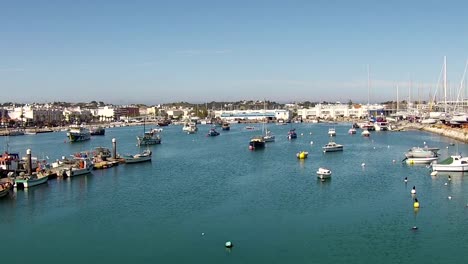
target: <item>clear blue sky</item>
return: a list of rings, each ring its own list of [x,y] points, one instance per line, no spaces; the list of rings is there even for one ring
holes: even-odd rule
[[[400,88],[400,99],[408,96],[410,79],[413,84],[412,97],[428,98],[430,92],[434,93],[445,55],[448,61],[448,78],[454,94],[462,78],[468,53],[468,1],[345,1],[240,1],[117,1],[113,0],[87,1],[26,1],[0,1],[0,101],[32,102],[63,101],[77,102],[94,100],[117,104],[140,103],[152,104],[176,101],[202,102],[211,101],[253,99],[268,99],[282,102],[331,100],[368,102],[367,65],[370,64],[371,90],[371,101],[396,100],[396,83]]]

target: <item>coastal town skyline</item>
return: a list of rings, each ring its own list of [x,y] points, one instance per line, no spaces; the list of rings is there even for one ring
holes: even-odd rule
[[[178,102],[202,103],[214,101],[269,100],[282,103],[302,101],[314,101],[376,103],[395,100],[398,86],[400,102],[410,97],[414,99],[428,100],[437,96],[440,101],[442,57],[447,56],[449,96],[454,99],[462,85],[467,54],[468,38],[464,33],[464,11],[468,5],[463,2],[393,1],[389,3],[376,3],[369,1],[330,3],[326,1],[262,2],[237,1],[232,3],[221,3],[214,1],[139,2],[134,3],[114,1],[86,2],[62,1],[55,3],[24,1],[2,3],[0,22],[5,25],[0,46],[0,84],[3,102],[43,103],[56,101],[79,102],[101,101],[120,105],[140,103],[147,104]]]

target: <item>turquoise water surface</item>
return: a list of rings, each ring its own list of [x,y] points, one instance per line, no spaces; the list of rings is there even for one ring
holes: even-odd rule
[[[15,192],[0,201],[0,226],[3,246],[2,263],[170,263],[465,263],[468,253],[468,182],[463,174],[452,173],[450,183],[446,175],[430,176],[431,169],[424,166],[409,166],[401,162],[407,149],[427,143],[430,147],[439,147],[442,158],[457,152],[468,155],[468,147],[461,143],[449,146],[452,140],[420,131],[396,132],[373,132],[370,138],[347,134],[349,124],[334,125],[337,132],[336,142],[345,146],[343,152],[323,154],[321,147],[330,140],[327,135],[329,124],[293,124],[298,133],[298,139],[289,141],[286,136],[290,126],[268,125],[276,136],[276,142],[267,144],[264,150],[248,151],[249,138],[260,133],[261,125],[254,131],[244,129],[244,125],[231,125],[231,131],[222,131],[219,137],[205,137],[210,127],[200,125],[198,134],[190,135],[183,133],[181,126],[167,126],[162,133],[162,144],[150,147],[153,151],[153,162],[119,166],[70,179],[54,179],[43,185]],[[88,142],[68,144],[65,132],[0,138],[4,147],[8,143],[10,151],[25,154],[27,148],[32,148],[33,155],[55,159],[99,146],[111,147],[111,138],[117,138],[119,154],[137,153],[136,135],[142,132],[143,127],[108,128],[104,137],[94,137]],[[323,182],[317,179],[315,172],[322,165],[333,171],[331,179]],[[421,209],[414,211],[410,189],[415,185]],[[303,161],[296,159],[296,153],[302,150],[309,151],[309,158]],[[232,241],[234,246],[231,250],[224,247],[225,241]],[[409,182],[405,184],[403,178],[408,176]]]

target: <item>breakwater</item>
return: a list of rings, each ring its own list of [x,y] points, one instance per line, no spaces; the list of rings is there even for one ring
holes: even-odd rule
[[[431,124],[409,123],[402,123],[397,126],[399,130],[411,129],[416,130],[420,130],[429,132],[441,135],[450,138],[461,141],[461,142],[468,143],[468,128],[456,128],[448,126],[441,124]]]

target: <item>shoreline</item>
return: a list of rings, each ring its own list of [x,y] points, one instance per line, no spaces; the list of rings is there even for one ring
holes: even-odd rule
[[[397,122],[399,130],[409,129],[414,130],[420,130],[436,134],[443,136],[460,141],[464,143],[468,143],[468,128],[454,128],[441,124],[431,124],[409,123],[403,124],[400,126]]]

